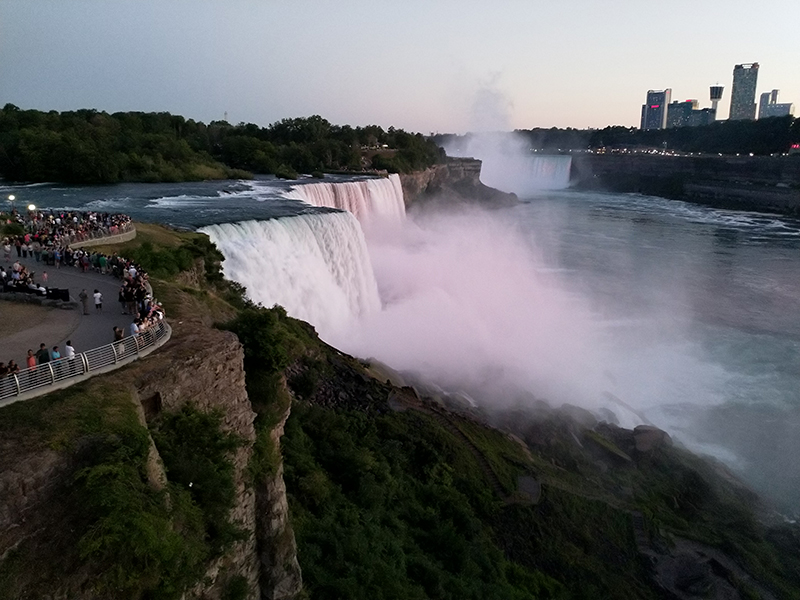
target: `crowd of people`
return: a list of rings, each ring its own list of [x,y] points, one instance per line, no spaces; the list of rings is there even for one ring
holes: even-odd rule
[[[92,211],[51,211],[36,210],[25,213],[14,210],[11,214],[11,219],[22,225],[26,233],[9,240],[16,250],[18,257],[25,256],[24,252],[36,256],[37,251],[43,254],[52,248],[65,248],[72,244],[94,238],[122,233],[130,228],[132,221],[128,215],[96,212]]]
[[[129,229],[132,220],[126,215],[91,212],[59,212],[31,211],[27,215],[13,211],[8,222],[16,222],[24,228],[25,233],[6,237],[1,244],[6,264],[14,261],[7,269],[0,264],[1,290],[47,295],[48,274],[44,268],[40,273],[25,266],[20,260],[32,259],[36,265],[49,266],[56,269],[75,268],[84,273],[92,272],[110,275],[122,280],[118,297],[122,314],[130,315],[133,319],[129,327],[130,335],[138,335],[159,323],[164,317],[164,309],[152,298],[147,281],[147,275],[138,264],[115,253],[110,255],[86,249],[72,249],[69,244],[100,235],[113,235]],[[75,350],[68,340],[62,354],[58,346],[49,347],[42,342],[38,351],[28,350],[26,369],[55,360],[74,356]],[[103,295],[97,288],[91,293],[85,289],[78,295],[84,314],[89,314],[89,302],[93,300],[96,313],[102,312]],[[6,364],[0,362],[0,377],[17,373],[21,368],[13,359]],[[115,327],[115,340],[124,338],[125,330]],[[117,328],[123,333],[117,338]]]
[[[12,265],[7,272],[4,266],[0,265],[0,291],[9,292],[18,292],[31,293],[44,296],[47,288],[40,284],[35,283],[34,277],[36,273],[29,270],[17,260]],[[42,277],[45,284],[47,280],[46,270]]]

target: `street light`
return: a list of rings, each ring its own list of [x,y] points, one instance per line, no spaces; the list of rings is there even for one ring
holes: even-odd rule
[[[36,206],[33,204],[29,204],[27,208],[28,208],[28,210],[32,212],[36,210]]]

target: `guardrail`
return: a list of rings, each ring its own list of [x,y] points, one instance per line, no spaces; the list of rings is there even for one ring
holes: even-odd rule
[[[112,232],[110,228],[101,227],[96,229],[83,231],[80,235],[76,234],[66,234],[59,237],[57,241],[57,245],[78,247],[77,244],[83,244],[107,238],[116,237],[134,231],[135,233],[135,227],[132,221],[116,226],[116,230]]]
[[[134,239],[137,233],[134,225],[131,223],[121,228],[115,233],[101,231],[99,232],[94,232],[88,237],[78,240],[72,239],[67,244],[73,249],[77,249],[100,245],[123,243]]]
[[[128,337],[113,343],[86,351],[69,358],[62,358],[25,369],[18,373],[0,378],[0,407],[17,401],[24,400],[66,387],[94,375],[113,370],[151,352],[165,343],[171,337],[171,327],[162,319],[156,326],[145,330],[137,335]]]

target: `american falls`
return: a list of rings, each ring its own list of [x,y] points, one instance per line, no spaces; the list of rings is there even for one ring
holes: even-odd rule
[[[223,272],[226,277],[245,286],[250,299],[265,306],[282,305],[289,315],[312,323],[324,338],[346,329],[352,321],[381,310],[378,290],[364,236],[357,220],[349,212],[330,212],[259,221],[250,221],[206,226],[199,231],[206,233],[224,255]]]

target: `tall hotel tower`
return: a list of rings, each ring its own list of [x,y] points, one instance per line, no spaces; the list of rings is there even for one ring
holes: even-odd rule
[[[756,105],[755,100],[757,80],[759,66],[758,62],[749,64],[739,64],[734,66],[729,120],[754,120],[756,116]]]
[[[655,90],[648,90],[646,104],[642,105],[641,120],[641,129],[645,130],[666,128],[667,120],[667,106],[671,101],[671,94],[672,90],[669,88],[661,91]]]

